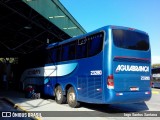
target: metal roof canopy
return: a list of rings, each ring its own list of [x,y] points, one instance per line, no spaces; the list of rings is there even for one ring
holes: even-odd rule
[[[86,33],[86,32],[82,27],[74,18],[67,10],[59,1],[60,0],[22,0],[32,8],[35,10],[44,17],[50,21],[62,30],[72,37]]]
[[[67,10],[63,6],[58,0],[0,0],[0,56],[6,56],[26,54],[33,52],[41,48],[47,44],[47,42],[53,43],[54,42],[61,41],[69,38],[72,37],[86,33],[86,32],[81,26]]]

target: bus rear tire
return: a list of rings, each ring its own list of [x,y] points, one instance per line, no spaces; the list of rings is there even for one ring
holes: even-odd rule
[[[75,91],[73,87],[70,87],[67,93],[67,101],[69,106],[73,108],[76,108],[80,106],[80,101],[79,103],[76,99],[76,96]]]
[[[55,89],[55,99],[56,103],[61,104],[67,103],[66,102],[66,96],[63,95],[63,92],[61,86],[57,86]]]

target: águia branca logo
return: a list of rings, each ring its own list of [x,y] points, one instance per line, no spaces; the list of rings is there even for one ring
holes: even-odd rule
[[[138,72],[149,72],[149,66],[143,66],[129,65],[118,65],[116,69],[116,72],[125,71]]]

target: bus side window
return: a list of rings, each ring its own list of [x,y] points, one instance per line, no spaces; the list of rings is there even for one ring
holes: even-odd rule
[[[56,62],[60,62],[61,60],[61,46],[58,46],[56,52],[57,52],[56,57]]]
[[[76,59],[85,58],[87,57],[87,43],[88,43],[86,38],[76,41],[78,42],[76,48]]]
[[[61,58],[61,46],[57,46],[59,47],[55,47],[52,51],[52,60],[55,62],[60,62]]]
[[[77,42],[73,41],[75,42],[71,42],[69,46],[69,60],[74,60],[75,58],[76,53],[76,49],[75,46],[76,48],[75,43]]]
[[[51,52],[50,56],[53,62],[56,62],[56,48],[53,48],[51,51]]]
[[[46,59],[45,63],[48,64],[55,62],[54,61],[52,57],[52,52],[50,51],[49,50],[47,54],[46,52],[47,56],[46,58],[45,61]]]
[[[62,50],[61,55],[62,53],[61,60],[61,61],[65,61],[69,60],[69,44],[66,44],[62,45]]]
[[[89,37],[88,40],[89,40],[88,47],[88,53],[89,51],[88,55],[89,57],[92,56],[93,56],[101,52],[103,45],[103,37],[102,33],[100,34],[94,35]]]

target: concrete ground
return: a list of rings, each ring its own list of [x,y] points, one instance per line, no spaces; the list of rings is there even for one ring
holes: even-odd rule
[[[151,100],[144,103],[129,104],[123,105],[113,105],[109,106],[109,107],[104,105],[86,104],[82,104],[82,107],[78,108],[71,108],[66,104],[62,105],[56,104],[53,98],[49,98],[31,99],[25,98],[24,93],[16,91],[0,91],[0,97],[2,98],[10,104],[17,109],[18,109],[25,112],[36,112],[42,115],[42,117],[35,117],[35,119],[42,120],[40,119],[47,120],[52,120],[55,118],[59,120],[66,120],[66,115],[69,120],[73,119],[75,120],[75,118],[69,116],[75,116],[76,118],[76,120],[81,119],[86,120],[84,119],[97,120],[115,120],[120,118],[118,116],[122,117],[124,119],[128,119],[123,117],[124,113],[125,112],[136,111],[134,112],[145,111],[156,111],[160,112],[160,98],[160,89],[152,89],[153,96]],[[152,118],[153,120],[157,120],[157,118]],[[76,111],[82,111],[80,112],[74,112]],[[106,115],[105,117],[101,117],[104,115]],[[49,116],[51,117],[46,117]]]

